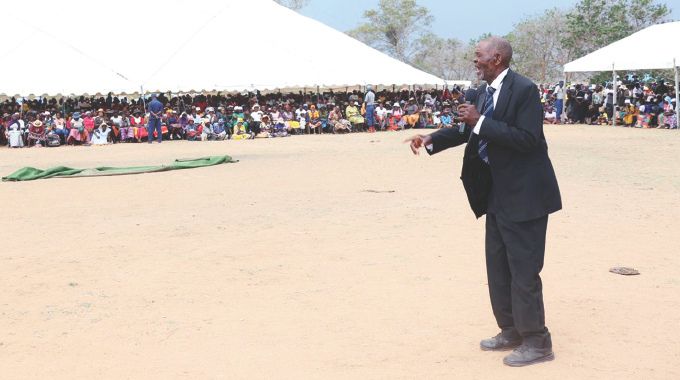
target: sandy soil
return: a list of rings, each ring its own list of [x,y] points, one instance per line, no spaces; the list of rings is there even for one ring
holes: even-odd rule
[[[451,150],[434,157],[413,157],[401,141],[413,132],[299,137],[277,140],[208,143],[168,142],[161,145],[120,145],[97,148],[0,149],[0,174],[6,175],[21,167],[165,164],[173,159],[228,153],[242,162],[194,170],[120,177],[47,180],[1,184],[3,248],[0,252],[0,375],[4,379],[226,379],[334,379],[530,379],[680,379],[680,168],[680,134],[672,131],[613,129],[604,127],[550,126],[546,129],[566,209],[550,218],[544,282],[548,324],[553,334],[556,361],[521,369],[502,366],[503,353],[481,352],[477,342],[497,332],[488,300],[483,254],[484,220],[474,220],[458,178],[463,150]],[[624,277],[607,272],[616,264],[639,268],[642,276]]]

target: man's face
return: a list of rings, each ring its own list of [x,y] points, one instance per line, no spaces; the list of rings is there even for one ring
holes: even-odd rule
[[[487,42],[483,41],[477,45],[475,52],[475,57],[474,62],[478,79],[486,81],[487,83],[491,83],[495,79],[500,61],[500,55],[493,52],[491,48]]]

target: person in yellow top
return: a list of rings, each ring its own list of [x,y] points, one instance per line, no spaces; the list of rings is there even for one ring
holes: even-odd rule
[[[307,133],[322,134],[322,122],[320,118],[320,113],[317,109],[315,105],[311,105],[308,114]]]
[[[639,111],[637,107],[633,104],[631,104],[629,100],[626,100],[626,112],[623,118],[624,126],[629,127],[634,126],[639,116]]]
[[[233,135],[232,139],[235,140],[253,139],[254,137],[253,133],[248,133],[246,126],[244,125],[244,121],[242,118],[238,118],[236,123],[233,128]]]
[[[360,115],[359,105],[358,101],[353,103],[351,103],[346,107],[345,114],[347,118],[350,122],[354,131],[362,130],[362,126],[364,122],[364,118]]]

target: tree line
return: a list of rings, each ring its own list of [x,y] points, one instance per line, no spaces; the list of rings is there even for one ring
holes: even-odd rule
[[[582,0],[570,9],[551,8],[539,14],[527,17],[516,24],[505,37],[512,43],[514,51],[513,66],[516,70],[538,82],[554,82],[563,78],[563,65],[651,25],[669,21],[671,10],[665,3],[655,0]],[[351,36],[391,56],[444,79],[459,80],[475,80],[475,73],[471,63],[475,45],[490,34],[486,33],[466,42],[453,38],[443,38],[432,33],[432,24],[436,16],[415,0],[380,0],[377,7],[364,12],[362,23],[347,33]],[[298,10],[310,0],[275,0]],[[604,73],[589,79],[598,81],[608,75]]]

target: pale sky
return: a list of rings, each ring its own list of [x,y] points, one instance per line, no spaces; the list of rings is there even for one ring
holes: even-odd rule
[[[434,32],[443,37],[455,37],[466,42],[487,32],[498,35],[504,35],[511,31],[514,25],[526,16],[540,14],[546,9],[556,7],[566,9],[576,4],[579,0],[556,0],[548,1],[526,0],[497,0],[475,1],[441,0],[418,0],[419,4],[428,8],[435,17],[433,28]],[[330,26],[343,32],[353,28],[363,21],[362,15],[364,11],[377,6],[379,0],[311,0],[309,5],[301,10],[302,14],[316,19]],[[671,19],[680,19],[680,0],[661,1],[672,9]]]

